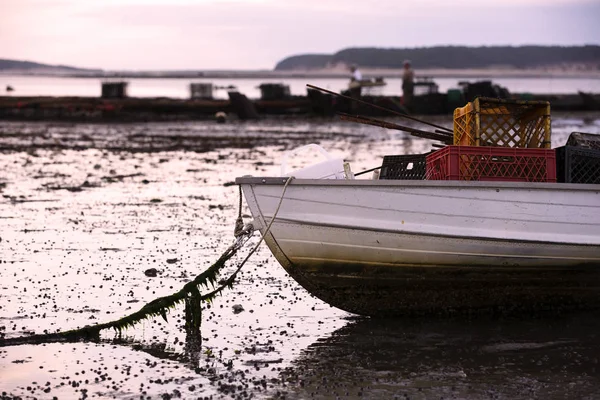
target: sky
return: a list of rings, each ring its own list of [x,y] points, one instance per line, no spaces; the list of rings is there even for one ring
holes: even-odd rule
[[[600,44],[600,0],[288,0],[0,0],[0,58],[110,70],[270,70],[284,57],[300,54],[330,54],[348,47],[377,47],[390,48],[444,45],[488,46],[497,45],[571,45]]]

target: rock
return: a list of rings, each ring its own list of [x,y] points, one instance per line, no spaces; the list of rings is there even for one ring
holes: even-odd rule
[[[225,123],[227,118],[227,114],[224,112],[220,111],[215,114],[215,118],[216,122],[221,123]]]
[[[158,270],[155,268],[150,268],[145,271],[144,274],[149,277],[156,277],[158,273]]]
[[[244,309],[242,305],[238,304],[232,306],[234,315],[235,314],[238,314],[244,311]]]

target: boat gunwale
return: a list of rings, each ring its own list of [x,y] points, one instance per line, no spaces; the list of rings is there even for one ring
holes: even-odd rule
[[[600,192],[600,184],[559,183],[549,182],[513,182],[491,181],[462,181],[456,180],[452,181],[432,180],[384,180],[362,179],[298,179],[294,178],[288,185],[309,186],[357,186],[412,187],[451,188],[466,189],[472,189],[476,188],[483,189],[505,189],[546,190],[587,191]],[[235,178],[235,185],[243,185],[247,184],[252,185],[260,184],[265,185],[277,185],[281,186],[285,185],[289,177],[276,177],[278,176],[266,177],[244,176]]]

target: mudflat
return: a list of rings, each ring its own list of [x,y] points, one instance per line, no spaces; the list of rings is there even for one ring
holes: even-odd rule
[[[116,319],[132,312],[158,297],[173,293],[215,261],[231,243],[240,200],[234,177],[246,175],[278,175],[283,152],[308,143],[318,143],[335,156],[346,158],[355,173],[380,165],[384,155],[427,152],[431,143],[379,128],[325,119],[297,120],[289,118],[219,124],[211,122],[110,124],[2,122],[0,130],[0,340],[35,333],[63,331]],[[112,331],[103,332],[100,341],[0,347],[0,392],[3,398],[300,398],[594,398],[600,396],[598,333],[600,317],[592,314],[501,320],[471,320],[430,318],[383,320],[359,318],[317,300],[289,278],[264,245],[248,261],[235,284],[204,309],[202,320],[202,348],[189,349],[185,337],[183,308],[172,309],[166,319],[150,319],[119,335]],[[600,114],[553,114],[553,147],[564,144],[571,131],[600,132]],[[259,239],[257,233],[225,269],[232,272]],[[317,156],[306,153],[296,160],[297,166],[317,161]],[[430,120],[450,126],[452,122],[441,118]],[[242,203],[242,216],[249,221],[248,211]],[[156,277],[144,273],[149,269],[156,269]]]

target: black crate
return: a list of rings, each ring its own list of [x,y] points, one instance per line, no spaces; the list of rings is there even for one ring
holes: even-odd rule
[[[260,85],[259,87],[261,91],[261,100],[277,100],[284,99],[290,97],[290,92],[289,85],[265,83]]]
[[[600,134],[595,134],[579,132],[572,132],[570,135],[566,144],[568,146],[584,147],[585,148],[600,150]]]
[[[573,146],[563,146],[556,149],[556,169],[558,182],[575,183],[600,184],[600,150],[586,148]]]
[[[425,179],[426,165],[426,154],[414,154],[412,155],[396,155],[384,156],[383,162],[381,167],[379,179],[394,180],[421,180]]]

